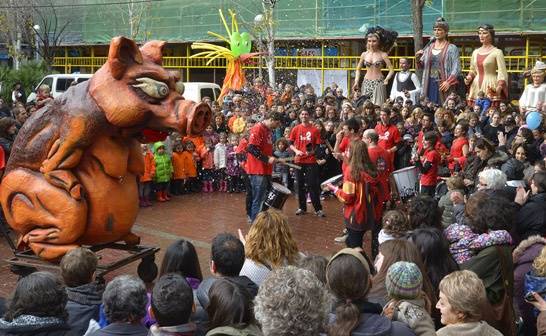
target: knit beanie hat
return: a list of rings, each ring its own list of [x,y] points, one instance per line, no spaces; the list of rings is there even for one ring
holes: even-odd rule
[[[385,283],[388,295],[393,299],[413,299],[417,298],[421,291],[423,278],[420,270],[415,263],[401,261],[393,264],[389,267],[386,278]]]

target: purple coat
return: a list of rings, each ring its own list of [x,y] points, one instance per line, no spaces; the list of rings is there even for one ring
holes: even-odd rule
[[[235,150],[236,150],[236,147],[232,145],[228,145],[226,149],[227,156],[226,167],[226,171],[227,175],[232,176],[238,176],[240,175],[242,171],[240,165],[240,163],[237,158]]]
[[[533,314],[532,310],[533,306],[524,300],[525,295],[524,291],[525,274],[531,270],[531,267],[534,260],[540,253],[543,247],[546,246],[546,239],[540,236],[536,235],[523,240],[512,253],[514,265],[514,300],[517,306],[516,307],[524,321],[524,335],[536,335],[536,319]]]

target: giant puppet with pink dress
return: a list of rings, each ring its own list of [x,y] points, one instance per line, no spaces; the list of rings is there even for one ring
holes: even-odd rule
[[[507,81],[508,77],[503,52],[493,45],[495,33],[493,25],[488,24],[484,24],[478,27],[478,35],[481,43],[481,47],[473,51],[470,66],[470,70],[465,79],[465,84],[469,86],[468,101],[468,105],[473,105],[478,96],[478,92],[483,92],[485,96],[490,100],[492,106],[499,106],[500,102],[508,100],[508,92]]]

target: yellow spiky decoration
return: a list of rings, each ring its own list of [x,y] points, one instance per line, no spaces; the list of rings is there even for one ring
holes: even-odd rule
[[[219,14],[228,37],[226,37],[214,32],[208,31],[208,34],[228,44],[230,48],[202,42],[196,42],[191,45],[192,49],[206,50],[191,56],[191,58],[200,57],[204,57],[209,58],[205,65],[209,65],[215,60],[222,57],[227,60],[227,64],[226,75],[219,100],[231,89],[240,90],[246,82],[241,62],[248,59],[253,54],[249,54],[251,48],[250,35],[244,31],[240,35],[235,12],[230,9],[228,10],[231,20],[231,29],[229,27],[221,9],[219,9]]]

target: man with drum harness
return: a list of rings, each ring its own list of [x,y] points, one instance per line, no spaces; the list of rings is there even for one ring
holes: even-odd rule
[[[262,206],[267,193],[270,188],[273,163],[277,161],[273,154],[272,130],[278,128],[282,119],[282,115],[277,112],[273,112],[268,115],[266,119],[256,124],[250,131],[247,149],[248,154],[246,168],[249,178],[252,197],[252,201],[250,219],[253,222],[258,213],[262,210]]]
[[[380,122],[376,125],[375,130],[379,138],[378,145],[384,149],[389,153],[390,157],[390,165],[393,166],[394,164],[394,156],[396,152],[401,145],[401,137],[399,132],[396,126],[392,124],[390,119],[391,111],[388,107],[382,107],[380,111]]]
[[[295,163],[301,167],[296,173],[296,177],[299,207],[295,215],[302,215],[307,212],[306,198],[307,191],[310,195],[311,201],[315,210],[315,214],[320,217],[325,217],[320,200],[319,168],[317,161],[315,150],[322,142],[320,131],[310,121],[310,116],[308,110],[302,109],[299,116],[301,123],[293,128],[290,134],[289,139],[291,143],[290,148],[295,154]]]
[[[430,113],[425,113],[421,120],[421,125],[422,127],[418,134],[416,142],[414,146],[414,154],[423,152],[423,147],[424,135],[429,132],[436,132],[438,137],[440,135],[436,131],[433,122],[433,117]],[[449,154],[449,151],[445,145],[440,141],[436,141],[434,149],[440,156],[442,160]]]
[[[422,150],[417,153],[414,158],[415,165],[419,170],[421,174],[420,181],[420,193],[430,195],[428,196],[434,197],[438,176],[438,169],[441,159],[440,154],[436,151],[435,146],[438,140],[438,137],[435,131],[430,131],[424,134],[423,145]]]
[[[351,142],[360,138],[360,130],[361,124],[355,118],[351,118],[344,122],[341,132],[340,130],[336,135],[336,142],[334,148],[334,157],[337,159],[342,161],[342,171],[344,171],[346,167],[349,157],[350,144]]]

